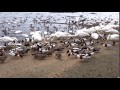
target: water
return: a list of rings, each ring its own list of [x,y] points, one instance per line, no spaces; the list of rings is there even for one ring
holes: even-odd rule
[[[108,18],[112,18],[113,20],[117,20],[118,22],[119,18],[119,12],[94,12],[97,14],[89,14],[92,12],[84,12],[68,13],[58,13],[42,12],[0,12],[0,37],[4,35],[2,31],[1,33],[1,30],[5,30],[5,27],[16,30],[22,30],[24,34],[25,32],[26,34],[29,33],[31,28],[30,29],[30,24],[33,24],[33,18],[41,18],[41,20],[52,18],[50,20],[51,22],[64,23],[69,22],[66,19],[70,18],[66,16],[78,16],[83,15],[83,17],[85,17],[89,19],[91,19],[92,18],[97,20],[98,21],[106,17]],[[59,31],[67,31],[68,26],[65,24],[46,24],[45,26],[49,26],[49,28],[51,31],[55,29],[53,28],[54,26],[58,28]],[[8,24],[9,23],[2,24],[2,23],[4,20],[8,22],[13,22],[11,21],[15,18],[14,17],[18,18],[14,21],[18,22],[18,24],[22,25],[19,27],[13,27],[15,28],[11,27],[14,25],[16,26],[18,25],[14,23]],[[39,24],[33,25],[33,26],[37,28],[35,28],[36,30],[39,26],[39,30],[43,31],[47,29],[44,26],[44,23]],[[9,31],[10,35],[8,36],[15,36],[21,39],[23,38],[22,36],[18,34],[16,35]],[[28,20],[24,23],[20,23],[20,19],[25,20],[23,19],[27,19]],[[80,18],[78,17],[74,18],[74,19],[78,20]],[[40,19],[36,19],[39,21],[40,21]]]

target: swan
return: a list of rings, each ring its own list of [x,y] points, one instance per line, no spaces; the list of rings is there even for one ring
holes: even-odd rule
[[[106,31],[106,33],[113,34],[119,34],[119,31],[118,31],[114,29],[109,29],[111,30]]]
[[[66,32],[62,32],[58,31],[59,32],[56,32],[50,35],[50,37],[58,37],[56,38],[62,37],[66,37],[70,35],[70,34]]]
[[[98,39],[99,37],[100,36],[96,33],[92,33],[91,36],[93,39]]]
[[[45,38],[41,37],[41,35],[37,33],[36,33],[32,35],[32,42],[41,41]]]
[[[77,37],[82,37],[91,36],[89,34],[83,31],[80,31],[80,30],[76,32],[75,35]]]
[[[31,31],[29,34],[31,35],[36,34],[41,34],[41,31]]]
[[[104,31],[105,32],[113,28],[110,26],[112,25],[108,25],[99,30],[100,31]]]
[[[96,30],[98,30],[103,29],[99,26],[95,26],[94,29]]]
[[[91,28],[83,30],[85,32],[89,34],[90,34],[96,31],[95,27],[91,27]]]
[[[104,26],[101,30],[103,31],[107,31],[114,28],[115,27],[119,27],[119,25],[108,25]]]
[[[18,30],[13,33],[18,34],[22,33],[22,31],[20,30]]]
[[[22,34],[22,36],[27,38],[28,37],[30,36],[27,34]]]
[[[115,41],[119,41],[119,34],[111,34],[113,35],[108,35],[107,40]]]
[[[9,42],[8,45],[10,45],[21,46],[22,44],[21,43],[17,43]]]
[[[11,37],[14,41],[18,41],[19,40],[15,37]]]
[[[7,36],[3,36],[5,37],[1,37],[0,40],[0,41],[7,42],[12,42],[16,39],[15,38]]]
[[[47,35],[49,33],[46,31],[44,31],[44,35]]]

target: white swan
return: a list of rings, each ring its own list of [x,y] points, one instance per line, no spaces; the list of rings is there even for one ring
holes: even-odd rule
[[[97,29],[94,27],[92,27],[84,31],[90,34],[91,33],[95,32]]]
[[[15,37],[11,37],[14,41],[18,41],[19,40]]]
[[[37,33],[36,33],[32,35],[32,42],[41,41],[45,38],[41,37],[41,35]]]
[[[111,25],[107,25],[100,30],[100,31],[104,31],[105,32],[111,29],[112,29]]]
[[[16,39],[8,36],[3,36],[5,37],[1,37],[0,40],[0,41],[7,42],[12,42]]]
[[[89,34],[83,31],[80,31],[80,30],[76,32],[74,36],[78,37],[82,37],[91,36]]]
[[[96,33],[92,33],[91,36],[93,39],[98,39],[99,37],[100,36]]]
[[[22,34],[23,37],[29,37],[29,35],[27,34]]]
[[[22,33],[22,31],[20,30],[18,30],[13,33],[18,34]]]
[[[119,41],[119,35],[117,34],[111,34],[113,35],[108,35],[107,40],[115,41]]]
[[[119,34],[119,31],[118,31],[114,29],[109,29],[111,30],[106,31],[107,33],[112,34]]]
[[[70,35],[70,34],[66,32],[61,32],[59,31],[55,33],[50,35],[50,37],[58,37],[56,38],[62,37],[66,37]]]

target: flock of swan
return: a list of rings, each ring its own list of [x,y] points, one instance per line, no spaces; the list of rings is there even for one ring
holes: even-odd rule
[[[24,37],[24,38],[23,42],[25,39],[27,43],[28,42],[31,40],[31,43],[40,42],[40,43],[45,42],[51,42],[57,39],[61,39],[61,41],[64,37],[64,39],[71,38],[76,38],[81,39],[89,37],[94,40],[99,40],[100,38],[105,39],[105,37],[107,41],[109,41],[118,42],[119,40],[119,24],[112,24],[114,23],[105,24],[105,25],[101,23],[97,26],[93,26],[89,28],[86,28],[86,27],[76,30],[75,29],[72,33],[64,31],[65,32],[61,31],[57,31],[50,34],[49,35],[49,31],[43,31],[37,30],[31,31],[27,34],[26,34],[21,30],[13,30],[13,33],[17,35],[19,34],[20,35]],[[11,46],[14,45],[18,47],[16,48],[18,48],[23,45],[20,41],[18,37],[17,39],[16,35],[15,37],[11,37],[7,35],[3,35],[5,36],[0,37],[0,42],[2,42],[8,45],[0,45],[0,49],[1,49],[7,46]],[[13,53],[12,55],[14,56]]]

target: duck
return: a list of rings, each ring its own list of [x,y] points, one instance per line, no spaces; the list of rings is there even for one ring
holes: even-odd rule
[[[28,38],[30,36],[27,34],[22,34],[23,37]]]
[[[104,43],[103,46],[105,47],[107,47],[105,48],[109,50],[111,46],[112,48],[112,45],[110,44]]]
[[[81,60],[79,61],[83,62],[87,61],[91,58],[91,54],[89,53],[85,54],[81,54],[76,56]]]

